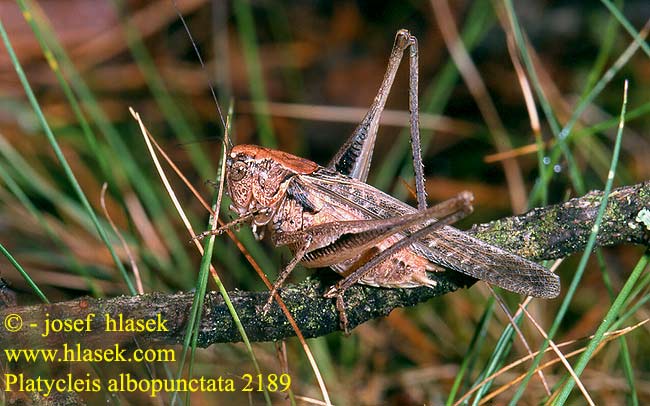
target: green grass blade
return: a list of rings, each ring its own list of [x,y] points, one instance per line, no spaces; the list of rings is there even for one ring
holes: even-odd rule
[[[6,47],[13,65],[18,75],[22,85],[45,133],[47,138],[53,149],[57,158],[61,164],[67,178],[88,215],[91,219],[101,239],[109,250],[110,254],[127,286],[132,295],[136,293],[132,282],[124,267],[113,248],[103,227],[101,226],[97,217],[75,177],[53,134],[27,79],[17,58],[1,20],[0,21],[0,35]]]
[[[395,144],[391,147],[386,156],[382,161],[377,173],[373,178],[372,184],[382,190],[388,190],[393,183],[398,176],[408,182],[413,179],[414,173],[412,162],[409,158],[411,153],[409,130],[404,128],[400,133]],[[420,105],[421,112],[436,113],[442,112],[449,101],[456,83],[459,77],[459,73],[453,61],[448,61],[437,76],[433,79],[432,83],[424,93]],[[489,1],[481,0],[473,3],[470,9],[461,33],[463,43],[467,50],[471,51],[494,23],[495,17],[492,11],[492,7]],[[421,129],[421,146],[424,155],[433,140],[433,131]],[[392,193],[396,198],[404,199],[409,195],[405,187],[397,187]]]
[[[123,19],[124,25],[131,50],[137,63],[143,74],[159,106],[170,123],[175,134],[181,142],[186,143],[190,156],[201,176],[205,179],[212,178],[215,172],[214,166],[206,157],[201,146],[194,142],[195,140],[191,135],[191,126],[183,117],[183,115],[176,102],[170,97],[150,55],[143,43],[137,30],[129,21]],[[242,236],[241,242],[255,259],[262,265],[272,267],[272,262],[259,245],[253,239],[249,232],[249,237]],[[122,10],[122,1],[116,0],[115,2],[119,10]]]
[[[184,360],[189,349],[190,352],[190,360],[188,374],[189,378],[193,377],[193,372],[194,362],[200,324],[207,287],[211,259],[214,247],[215,236],[210,236],[204,244],[204,252],[199,269],[196,288],[193,302],[191,307],[189,321],[186,330],[181,360]],[[210,229],[213,229],[213,225],[217,223],[216,216],[210,219]],[[189,399],[190,393],[186,393],[186,404],[189,404]],[[179,376],[182,372],[182,362],[179,371]],[[217,206],[213,204],[213,210],[217,210]]]
[[[609,330],[629,296],[641,274],[646,268],[650,259],[650,253],[646,252],[638,262],[616,299],[613,305],[612,305],[587,346],[586,350],[582,353],[574,369],[578,377],[584,370],[591,357],[599,345],[602,341],[605,334]],[[569,379],[562,388],[559,394],[553,401],[552,405],[564,405],[569,395],[575,384],[574,379]]]
[[[277,148],[277,143],[268,111],[268,100],[264,86],[264,81],[261,69],[261,63],[259,59],[259,52],[256,37],[255,23],[249,2],[246,0],[234,0],[233,6],[238,29],[242,44],[248,75],[248,80],[252,97],[253,98],[255,117],[258,125],[260,141],[261,145],[271,148]]]
[[[94,230],[94,226],[91,220],[83,214],[83,206],[76,201],[49,184],[43,176],[31,166],[19,152],[17,152],[0,132],[0,153],[7,161],[13,170],[15,179],[20,180],[21,184],[24,188],[38,192],[43,197],[51,201],[53,205],[59,208],[88,231]]]
[[[636,302],[611,325],[611,330],[615,330],[620,328],[622,324],[626,322],[630,319],[636,316],[639,309],[640,309],[650,301],[650,294],[646,294],[646,295],[642,297]],[[645,276],[641,278],[641,282],[638,284],[643,286],[643,290],[647,289],[650,284],[650,275],[646,274]],[[628,302],[632,302],[632,297],[634,297],[634,293],[629,295]],[[633,289],[637,290],[638,286]]]
[[[580,261],[567,292],[554,321],[548,333],[548,338],[543,344],[540,350],[540,354],[536,357],[526,376],[520,385],[510,403],[510,405],[516,405],[523,393],[535,369],[539,364],[543,354],[549,344],[549,340],[554,338],[567,312],[570,303],[574,296],[580,282],[590,256],[593,250],[600,225],[602,221],[609,196],[612,186],[621,144],[623,125],[625,121],[625,113],[627,102],[627,83],[621,110],[619,129],[613,154],[611,167],[597,216],[583,254]],[[574,367],[574,371],[578,374],[580,373]]]
[[[189,376],[193,375],[194,360],[204,302],[207,289],[207,284],[216,236],[211,234],[204,243],[204,252],[199,269],[194,297],[191,307],[183,343],[183,348],[178,370],[178,379],[181,378],[186,357],[190,352]],[[234,321],[241,335],[257,374],[262,373],[247,335],[225,288],[217,274],[213,274],[214,279]],[[212,230],[216,228],[222,202],[227,148],[225,140],[222,144],[222,151],[220,171],[217,177],[219,190],[213,199],[212,206],[215,215],[210,217],[208,229]],[[272,405],[267,388],[263,387],[263,395],[267,404]],[[229,133],[232,114],[232,104],[228,112],[227,131]],[[171,403],[175,403],[178,393],[174,392]],[[184,401],[189,405],[189,392]]]
[[[618,118],[611,118],[611,119],[603,121],[592,126],[572,133],[572,135],[576,140],[587,136],[591,136],[596,133],[602,132],[615,127],[618,126],[619,120]],[[626,118],[629,123],[632,120],[646,115],[650,113],[650,102],[647,102],[642,105],[633,109],[626,113]]]
[[[629,21],[611,1],[607,0],[600,0],[607,8],[610,12],[619,22],[624,28],[634,39],[640,46],[646,54],[646,55],[650,56],[650,47],[635,29]]]
[[[157,257],[148,258],[149,262],[153,261],[157,269],[166,277],[172,280],[177,280],[181,287],[188,288],[191,284],[190,275],[186,273],[177,273],[175,269],[189,269],[191,265],[186,249],[185,242],[180,240],[176,231],[168,219],[171,211],[167,211],[161,202],[166,200],[151,185],[151,178],[144,174],[134,156],[133,149],[125,144],[125,139],[110,121],[100,106],[96,98],[83,79],[58,41],[55,33],[44,20],[39,20],[40,14],[34,14],[34,18],[44,33],[45,40],[49,43],[53,54],[60,64],[72,86],[78,95],[86,111],[101,132],[110,148],[108,154],[120,157],[120,165],[112,165],[111,170],[116,173],[115,178],[119,185],[119,189],[132,189],[140,198],[170,250],[174,263],[162,261]],[[125,173],[132,186],[126,186]]]
[[[190,124],[185,118],[187,111],[182,111],[178,104],[170,95],[151,55],[143,43],[139,32],[129,19],[124,17],[125,8],[123,0],[113,0],[121,20],[127,38],[127,42],[136,63],[148,85],[157,103],[178,139],[187,146],[188,153],[200,175],[205,179],[211,179],[215,171],[214,166],[201,147],[196,143],[196,139],[193,135],[195,132]]]
[[[33,17],[33,13],[24,0],[17,0],[17,3],[36,38],[48,63],[56,78],[68,102],[70,107],[80,126],[86,142],[93,156],[97,161],[102,172],[102,176],[109,180],[109,184],[114,184],[113,177],[113,172],[109,166],[107,159],[100,149],[96,137],[79,105],[78,101],[64,77],[60,69],[60,65],[44,38],[43,33]]]
[[[638,43],[634,43],[623,52],[612,66],[605,72],[601,78],[581,100],[574,110],[571,117],[561,131],[562,137],[566,142],[571,142],[573,134],[573,129],[582,114],[586,109],[611,81],[615,76],[627,63],[639,47]],[[561,151],[557,147],[550,153],[550,162],[546,167],[546,171],[550,174],[554,165],[558,162]],[[531,194],[531,202],[537,202],[539,192],[539,184]]]
[[[598,54],[587,77],[585,88],[579,99],[580,100],[584,99],[598,81],[611,55],[618,30],[618,25],[613,17],[610,16],[608,19],[606,28],[605,28]],[[617,1],[618,5],[623,5],[623,0]]]
[[[626,337],[622,336],[617,340],[621,348],[620,355],[620,359],[629,389],[632,402],[634,405],[638,405],[638,397],[634,381],[634,374],[629,349],[627,344]],[[602,249],[598,248],[596,250],[596,255],[600,271],[611,302],[613,303],[616,297],[609,274],[607,272],[607,267]]]
[[[45,295],[38,286],[24,269],[2,244],[0,242],[0,251],[10,262],[15,268],[23,277],[28,284],[40,299],[45,303],[50,303]],[[2,23],[0,21],[0,28]]]
[[[627,299],[641,273],[647,264],[647,255],[641,259],[628,279],[614,302],[610,308],[605,318],[590,341],[585,351],[580,357],[574,369],[575,373],[579,377],[598,346],[601,342],[605,334]],[[589,253],[595,241],[600,223],[604,214],[610,192],[612,188],[620,151],[625,120],[625,115],[627,103],[627,81],[625,84],[624,97],[620,117],[620,123],[612,158],[612,161],[599,211],[585,253]],[[569,379],[564,386],[558,396],[554,401],[554,405],[563,405],[566,401],[575,384],[574,379]]]
[[[62,254],[66,255],[71,265],[72,271],[82,276],[89,289],[94,296],[99,297],[103,296],[102,291],[94,279],[90,275],[86,267],[81,266],[71,250],[56,233],[45,219],[43,215],[32,202],[31,200],[6,169],[4,165],[0,165],[0,177],[5,184],[31,216],[35,218],[41,228],[45,231],[48,236],[57,246]]]
[[[512,27],[515,41],[525,67],[547,121],[556,139],[558,148],[560,149],[567,162],[570,177],[573,186],[578,194],[582,195],[585,191],[584,181],[581,173],[568,146],[566,139],[568,133],[562,132],[552,108],[543,90],[535,69],[517,17],[511,0],[505,0],[504,3],[508,18]],[[550,176],[542,177],[542,181],[550,181]],[[547,185],[542,186],[547,188]]]
[[[485,309],[468,347],[467,353],[463,359],[462,363],[454,381],[446,402],[446,406],[450,406],[454,404],[454,399],[457,394],[461,384],[469,369],[470,364],[478,354],[483,346],[487,334],[487,330],[489,323],[493,316],[495,301],[494,297],[492,295],[488,301]]]
[[[621,361],[626,381],[629,388],[629,400],[628,404],[635,406],[639,406],[639,398],[635,382],[634,373],[634,368],[632,363],[628,345],[627,344],[626,337],[622,337],[618,340],[621,347]]]
[[[512,324],[508,324],[502,333],[498,340],[494,350],[490,356],[486,366],[476,380],[476,384],[480,383],[486,378],[501,368],[507,355],[512,347],[513,340],[516,332]],[[484,383],[476,392],[472,405],[478,405],[480,401],[490,388],[494,380],[491,380]],[[523,317],[523,313],[521,313],[516,317],[514,318],[514,322],[519,326]]]

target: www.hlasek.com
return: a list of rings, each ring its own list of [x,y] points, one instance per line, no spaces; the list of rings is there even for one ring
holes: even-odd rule
[[[116,343],[107,348],[85,348],[80,344],[70,344],[64,343],[61,349],[20,349],[10,348],[4,349],[4,354],[7,361],[12,362],[26,362],[30,363],[39,362],[175,362],[175,350],[167,348],[145,349],[135,349],[128,353],[126,348],[121,348],[120,344]]]

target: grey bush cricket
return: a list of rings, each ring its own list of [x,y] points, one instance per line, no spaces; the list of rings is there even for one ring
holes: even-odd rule
[[[437,285],[426,273],[450,269],[517,293],[544,298],[555,298],[560,292],[559,278],[547,269],[533,262],[475,238],[449,225],[471,213],[472,193],[466,192],[427,209],[418,125],[418,52],[416,38],[404,29],[397,32],[385,75],[374,101],[366,115],[347,141],[325,167],[305,159],[283,152],[252,145],[233,146],[227,155],[226,186],[232,201],[231,209],[239,215],[237,219],[215,231],[202,233],[199,238],[222,231],[237,224],[250,223],[256,238],[261,239],[267,230],[274,245],[289,247],[295,257],[280,271],[264,310],[268,310],[277,291],[298,263],[306,267],[328,267],[345,277],[325,293],[325,297],[335,298],[343,329],[347,326],[344,301],[344,291],[356,283],[389,288],[407,288]],[[418,209],[414,208],[365,183],[367,179],[380,118],[402,57],[409,50],[409,93],[410,129]]]

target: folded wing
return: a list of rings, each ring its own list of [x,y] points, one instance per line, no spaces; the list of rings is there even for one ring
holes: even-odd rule
[[[516,293],[543,298],[553,298],[559,295],[560,291],[559,277],[541,265],[495,246],[482,241],[451,226],[445,226],[412,245],[415,251],[435,264],[473,277]],[[414,213],[416,209],[397,199],[365,183],[322,169],[314,176],[308,175],[300,176],[297,183],[306,189],[314,188],[320,193],[328,194],[333,198],[355,207],[369,219],[387,218]]]

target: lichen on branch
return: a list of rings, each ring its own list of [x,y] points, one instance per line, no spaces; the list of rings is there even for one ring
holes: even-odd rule
[[[82,335],[59,334],[47,339],[26,328],[14,334],[0,328],[0,341],[5,342],[19,342],[24,346],[42,347],[59,345],[63,342],[83,342],[87,345],[101,345],[106,338],[103,328],[106,315],[138,319],[156,318],[159,313],[167,322],[168,331],[142,334],[140,339],[152,344],[176,344],[182,342],[193,293],[153,293],[139,296],[124,296],[107,299],[86,298],[46,305],[4,307],[0,311],[0,320],[11,314],[21,315],[24,324],[42,323],[45,317],[81,319],[89,313],[96,313],[90,332]],[[595,191],[563,203],[534,209],[522,215],[504,218],[485,224],[474,225],[468,232],[487,242],[534,260],[562,258],[583,250],[592,230],[603,192]],[[392,289],[378,288],[356,285],[347,291],[345,297],[350,328],[372,319],[386,315],[395,308],[410,306],[453,291],[463,286],[474,284],[474,280],[454,272],[444,272],[433,275],[439,282],[436,288]],[[597,246],[611,246],[623,244],[639,244],[647,246],[650,241],[650,233],[641,214],[650,209],[650,181],[619,188],[612,192],[597,237]],[[339,316],[332,300],[323,297],[324,292],[336,280],[327,281],[311,277],[299,284],[285,286],[281,291],[281,296],[305,337],[321,336],[339,330]],[[268,341],[286,338],[295,334],[276,304],[265,316],[261,310],[268,297],[268,292],[252,292],[234,291],[228,293],[251,341]],[[223,301],[217,292],[209,292],[206,297],[198,343],[202,348],[218,342],[238,342],[241,338]],[[132,341],[134,334],[111,335],[111,341]]]

